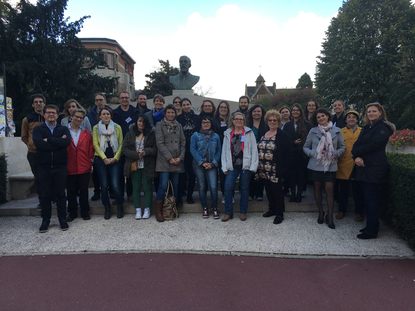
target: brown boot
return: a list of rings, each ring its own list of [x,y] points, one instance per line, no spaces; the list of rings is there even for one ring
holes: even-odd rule
[[[163,202],[161,201],[155,201],[155,215],[158,222],[164,222],[163,211],[162,212],[163,206]]]

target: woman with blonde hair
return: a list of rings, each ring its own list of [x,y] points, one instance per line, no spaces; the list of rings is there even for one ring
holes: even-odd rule
[[[73,115],[76,111],[80,109],[86,112],[86,111],[78,101],[74,99],[70,99],[65,102],[64,107],[64,117],[61,119],[60,124],[64,126],[68,127],[68,124],[72,121]],[[81,129],[85,129],[91,133],[92,129],[90,122],[86,114],[80,126]]]

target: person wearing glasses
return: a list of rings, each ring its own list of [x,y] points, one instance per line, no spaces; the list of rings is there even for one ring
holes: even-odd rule
[[[64,115],[65,115],[60,122],[60,124],[64,126],[68,126],[72,120],[73,115],[76,110],[81,109],[85,111],[85,110],[82,106],[77,100],[73,99],[70,99],[64,103]],[[91,125],[87,116],[85,115],[83,119],[81,126],[80,124],[81,129],[85,129],[89,131],[91,134],[92,130]]]
[[[177,117],[181,115],[182,113],[182,107],[181,102],[182,104],[182,99],[179,97],[177,96],[173,98],[173,105],[175,108],[177,113]]]
[[[33,130],[33,141],[37,149],[37,153],[39,168],[39,196],[42,212],[41,211],[42,221],[39,231],[41,234],[47,232],[50,224],[52,205],[51,207],[52,200],[56,200],[58,218],[61,230],[65,232],[69,228],[66,217],[66,197],[65,192],[67,172],[67,148],[71,141],[71,136],[67,127],[58,124],[57,121],[59,110],[57,106],[53,105],[46,105],[44,108],[44,114],[45,122],[40,125]]]
[[[86,116],[85,110],[81,108],[77,108],[71,112],[71,122],[67,125],[71,136],[71,142],[67,149],[68,158],[67,169],[68,174],[67,181],[68,216],[67,220],[70,222],[78,217],[78,202],[77,198],[79,194],[79,204],[81,217],[85,220],[89,220],[90,218],[89,210],[88,191],[90,176],[94,154],[91,132],[86,128],[82,128],[82,125]]]
[[[241,221],[245,221],[247,217],[249,193],[249,187],[252,173],[256,172],[258,164],[258,150],[255,136],[251,128],[245,126],[245,115],[241,112],[235,112],[232,116],[232,123],[230,128],[225,131],[221,157],[222,161],[222,169],[225,175],[225,208],[222,220],[224,222],[228,221],[233,218],[233,195],[236,181],[239,176],[240,204],[240,213],[239,217]]]
[[[285,208],[282,177],[284,176],[287,168],[287,161],[289,153],[289,140],[285,133],[279,128],[281,120],[281,114],[276,110],[272,109],[267,111],[264,118],[269,130],[263,134],[258,143],[258,153],[259,161],[258,168],[255,179],[263,181],[268,199],[268,211],[263,214],[263,217],[268,217],[275,216],[273,223],[276,224],[280,224],[284,219],[283,213]]]

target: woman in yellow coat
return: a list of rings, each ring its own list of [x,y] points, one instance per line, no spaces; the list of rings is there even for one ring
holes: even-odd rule
[[[354,166],[354,162],[351,152],[354,144],[360,135],[361,129],[358,125],[359,115],[357,111],[353,110],[349,110],[345,115],[346,126],[340,130],[344,139],[345,145],[345,153],[339,158],[338,165],[338,169],[336,175],[336,180],[338,188],[338,198],[339,210],[336,215],[336,219],[341,219],[345,216],[347,209],[349,193],[350,193],[350,186],[352,189],[353,197],[355,205],[355,219],[362,222],[363,218],[362,194],[358,183],[352,179],[352,174]]]

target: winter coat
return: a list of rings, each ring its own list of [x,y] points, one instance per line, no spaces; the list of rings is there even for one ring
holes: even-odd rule
[[[352,151],[353,158],[360,157],[364,160],[364,167],[355,166],[354,174],[354,178],[359,181],[370,183],[383,183],[387,182],[389,170],[389,166],[386,155],[385,149],[388,142],[389,138],[393,133],[392,127],[385,120],[380,120],[372,124],[364,126],[357,140],[353,146]]]
[[[311,128],[311,124],[304,120],[304,129],[300,132],[298,125],[296,129],[294,121],[290,121],[285,124],[283,131],[287,136],[289,141],[288,151],[289,155],[289,167],[291,168],[298,165],[301,163],[305,169],[308,160],[306,156],[303,151],[303,147],[307,137],[308,133]],[[301,139],[302,143],[298,144],[293,143],[298,139]]]
[[[317,152],[316,150],[322,136],[322,134],[318,128],[319,127],[314,127],[310,130],[303,148],[304,153],[309,157],[307,168],[311,170],[318,171],[324,171],[324,167],[322,163],[317,159]],[[335,160],[332,161],[327,171],[332,172],[337,172],[337,160],[344,152],[345,148],[344,141],[339,128],[333,126],[330,130],[333,145]]]
[[[184,134],[181,125],[176,121],[174,121],[173,129],[169,131],[166,120],[162,119],[161,121],[156,124],[155,134],[156,138],[157,149],[156,172],[184,172],[184,165],[185,149],[186,143]],[[169,163],[169,160],[173,158],[180,158],[181,161],[179,165],[173,165]]]
[[[353,170],[354,165],[354,161],[352,155],[352,150],[353,146],[361,132],[361,128],[357,127],[355,131],[346,127],[341,129],[341,133],[343,137],[345,144],[345,151],[343,155],[339,158],[338,165],[338,169],[336,175],[336,179],[349,180]]]
[[[26,117],[22,120],[21,134],[21,138],[23,142],[27,145],[28,149],[28,152],[36,152],[36,147],[33,141],[33,136],[32,138],[34,128],[40,125],[44,120],[43,116],[33,111]]]
[[[190,150],[193,158],[193,162],[198,166],[200,166],[206,161],[205,157],[207,152],[209,161],[211,163],[216,167],[219,165],[221,156],[221,147],[219,135],[213,132],[212,132],[208,141],[206,135],[199,132],[195,132],[191,137]]]
[[[255,136],[252,130],[248,127],[244,127],[245,133],[245,139],[244,144],[243,157],[242,170],[249,170],[253,172],[256,172],[258,164],[258,152],[256,140]],[[225,174],[229,171],[233,171],[233,166],[231,150],[231,133],[233,129],[230,128],[225,131],[224,136],[221,159],[222,163],[222,170]]]
[[[346,126],[345,117],[345,112],[343,112],[338,116],[338,118],[336,114],[333,115],[332,120],[333,126],[335,126],[339,128],[342,128]]]
[[[150,178],[154,178],[155,172],[155,166],[157,150],[156,145],[155,133],[152,128],[144,137],[144,165],[143,170],[144,176]],[[125,155],[124,176],[129,177],[131,173],[131,162],[139,160],[138,154],[136,150],[136,136],[138,135],[137,126],[133,124],[129,130],[123,141],[123,154]]]
[[[62,167],[66,167],[67,163],[67,147],[71,141],[71,136],[68,128],[57,124],[52,134],[50,130],[45,123],[43,123],[37,127],[33,131],[33,141],[37,149],[36,155],[39,165],[42,166],[52,168]],[[44,139],[48,139],[45,141]]]
[[[77,146],[76,147],[72,138],[71,141],[67,148],[68,161],[67,165],[67,169],[68,175],[74,175],[83,174],[91,172],[92,162],[94,155],[93,145],[92,141],[92,137],[90,133],[87,129],[83,129],[80,134]]]

